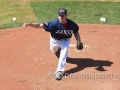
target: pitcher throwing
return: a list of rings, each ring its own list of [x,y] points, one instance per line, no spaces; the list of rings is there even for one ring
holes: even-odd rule
[[[78,33],[79,28],[77,24],[71,20],[67,18],[67,10],[64,8],[60,8],[58,11],[58,18],[52,21],[50,21],[43,23],[25,23],[24,22],[23,27],[30,26],[34,27],[35,28],[44,28],[46,32],[47,31],[50,32],[50,50],[56,53],[59,49],[60,51],[60,53],[58,65],[56,72],[56,80],[60,80],[62,79],[62,75],[65,69],[66,61],[66,60],[68,56],[68,48],[70,43],[70,39],[72,36],[73,33],[77,42],[76,47],[78,50],[82,50],[83,48],[83,44],[82,44],[79,32]]]

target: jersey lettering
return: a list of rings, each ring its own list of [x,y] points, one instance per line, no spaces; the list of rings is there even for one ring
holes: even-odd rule
[[[63,30],[65,35],[67,35],[67,34],[66,30]]]
[[[60,33],[60,29],[59,31],[58,29],[56,33]]]
[[[73,31],[74,30],[57,30],[57,32],[55,33],[60,34],[70,36],[72,35]]]
[[[63,36],[64,32],[62,29],[59,34],[62,34]]]

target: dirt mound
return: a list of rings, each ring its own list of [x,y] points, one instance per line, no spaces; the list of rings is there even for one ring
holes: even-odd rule
[[[75,46],[76,42],[74,37],[72,37],[71,41],[71,45],[69,48],[69,56],[67,60],[66,68],[65,72],[66,71],[65,75],[61,81],[56,81],[55,78],[54,73],[56,69],[58,62],[58,60],[54,53],[49,50],[49,33],[46,32],[42,29],[36,29],[29,27],[25,29],[21,27],[15,28],[11,28],[3,30],[0,31],[0,86],[1,90],[56,90],[109,90],[119,90],[120,88],[119,84],[120,82],[120,68],[119,70],[120,64],[119,65],[120,55],[120,26],[109,25],[87,24],[79,24],[80,28],[79,33],[80,31],[81,38],[84,45],[84,49],[80,51],[76,50]]]

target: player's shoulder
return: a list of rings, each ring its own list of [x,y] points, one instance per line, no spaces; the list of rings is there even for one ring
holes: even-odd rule
[[[52,20],[48,22],[50,25],[55,25],[60,22],[59,21],[58,19],[57,19],[53,20]]]
[[[78,26],[77,23],[72,20],[67,18],[67,21],[70,25],[74,25]]]

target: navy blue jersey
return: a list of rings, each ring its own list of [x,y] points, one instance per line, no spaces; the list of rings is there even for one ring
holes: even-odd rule
[[[77,24],[71,20],[67,19],[67,23],[68,25],[66,29],[61,23],[60,23],[58,19],[51,21],[44,23],[43,22],[44,28],[44,29],[52,34],[50,35],[54,38],[61,38],[59,39],[71,38],[73,33],[74,33],[78,32],[79,28]]]

